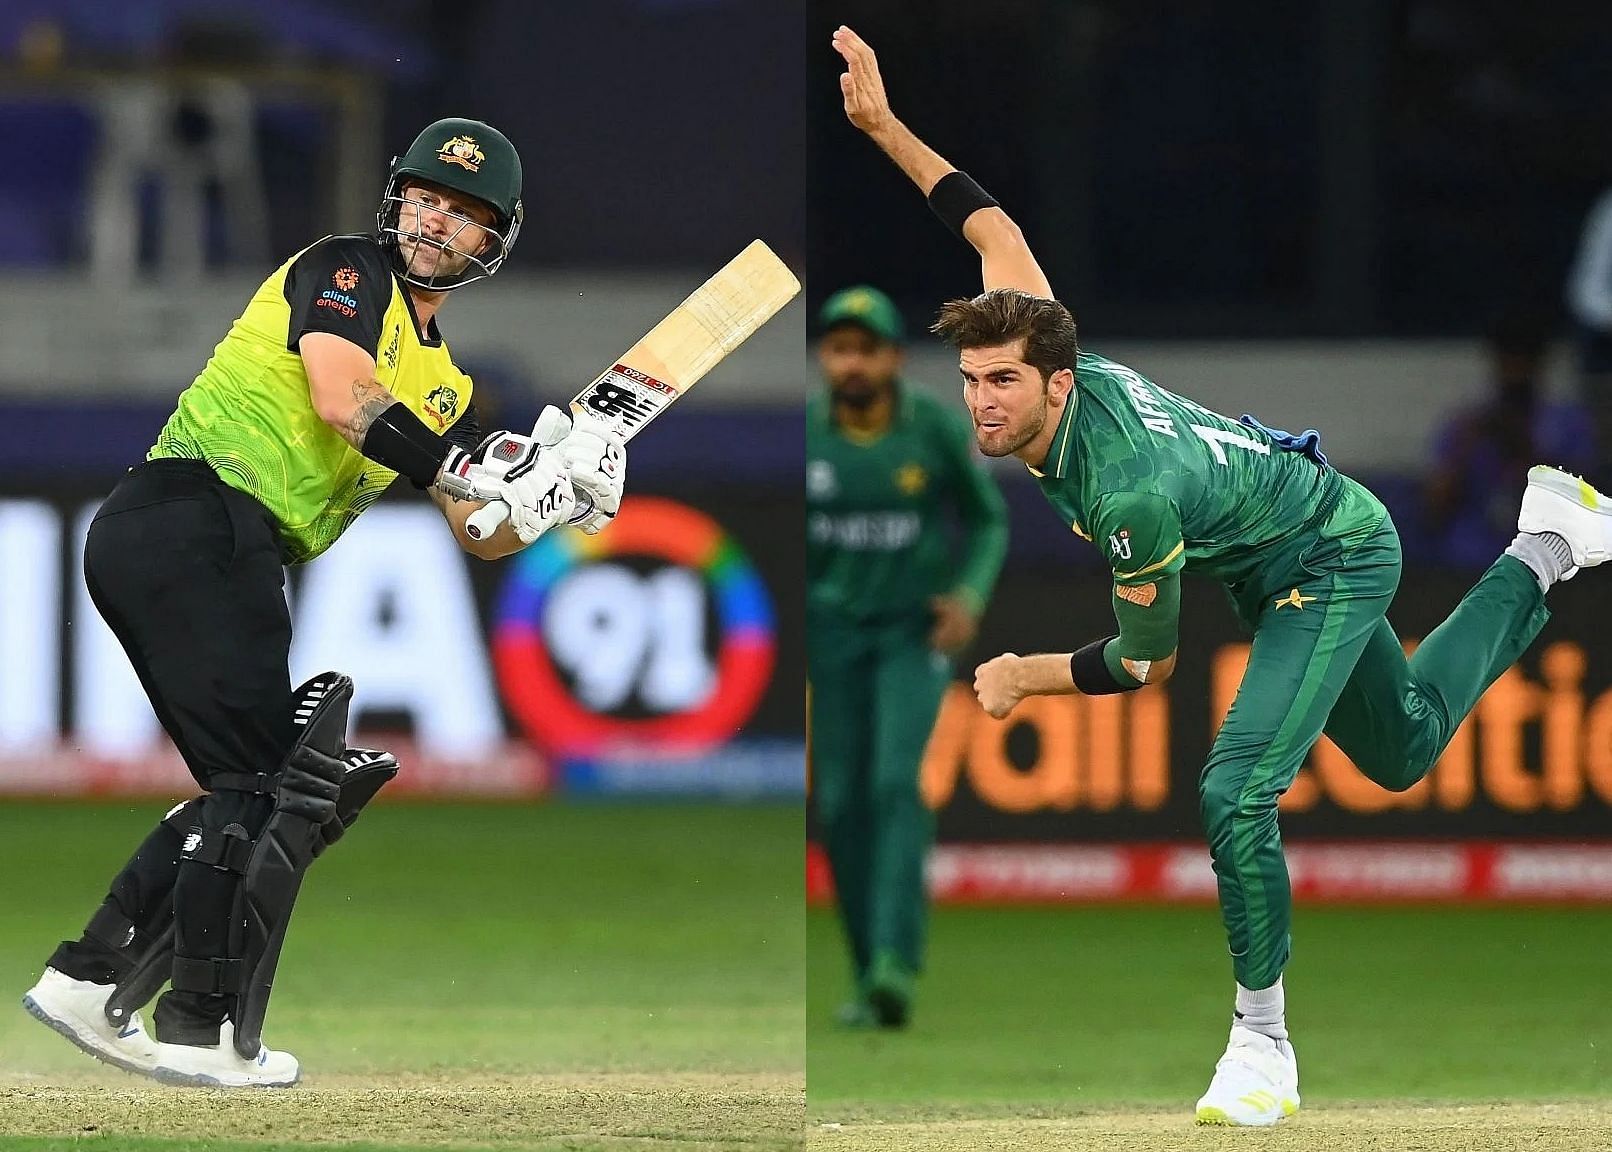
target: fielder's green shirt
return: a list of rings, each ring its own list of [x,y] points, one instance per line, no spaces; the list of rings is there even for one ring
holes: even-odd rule
[[[891,425],[875,436],[861,437],[834,422],[829,396],[821,392],[809,401],[807,412],[807,564],[809,609],[827,612],[839,621],[868,622],[927,614],[931,596],[956,592],[982,611],[999,574],[1007,542],[1006,505],[976,456],[970,427],[960,414],[927,395],[899,386]],[[954,542],[954,517],[962,539]]]
[[[355,343],[376,359],[375,378],[435,430],[468,450],[481,437],[472,401],[473,383],[454,363],[433,319],[422,336],[410,300],[373,235],[327,237],[291,258],[264,281],[195,380],[183,393],[147,459],[174,457],[206,461],[226,483],[255,497],[275,516],[286,561],[299,564],[320,555],[396,479],[396,473],[363,456],[315,413],[297,341],[308,332],[328,332]]]

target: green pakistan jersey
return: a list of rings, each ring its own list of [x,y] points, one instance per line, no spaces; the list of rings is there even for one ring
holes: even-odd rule
[[[852,622],[906,619],[927,615],[929,597],[943,593],[961,594],[982,611],[996,580],[1007,548],[1006,508],[1000,494],[975,456],[971,434],[963,418],[933,398],[898,385],[896,409],[889,428],[871,437],[860,437],[836,424],[827,394],[815,395],[807,406],[807,566],[809,607]],[[952,513],[963,527],[960,548],[952,544]]]
[[[1234,586],[1254,576],[1276,542],[1319,520],[1338,503],[1344,477],[1295,447],[1290,436],[1229,419],[1155,385],[1127,367],[1093,354],[1079,354],[1073,404],[1066,408],[1041,470],[1033,469],[1048,500],[1074,531],[1098,546],[1110,564],[1117,585],[1140,587],[1186,569]],[[1381,505],[1362,500],[1359,515],[1380,517]]]
[[[422,337],[407,293],[393,275],[378,241],[370,235],[327,237],[291,258],[264,281],[195,380],[183,393],[147,458],[190,458],[208,463],[228,485],[254,496],[277,520],[284,558],[291,563],[305,562],[323,553],[396,478],[396,473],[363,456],[315,413],[297,341],[308,332],[328,332],[353,342],[375,358],[375,378],[434,430],[468,449],[480,441],[470,379],[455,366],[433,320]]]

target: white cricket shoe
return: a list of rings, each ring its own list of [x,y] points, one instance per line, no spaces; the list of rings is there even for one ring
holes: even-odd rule
[[[1300,1105],[1296,1056],[1289,1041],[1277,1041],[1239,1025],[1233,1025],[1225,1052],[1218,1062],[1210,1086],[1196,1104],[1196,1120],[1199,1125],[1269,1126],[1297,1112]]]
[[[218,1088],[276,1088],[293,1086],[300,1077],[299,1062],[291,1054],[261,1047],[255,1061],[242,1058],[234,1048],[234,1023],[226,1019],[221,1025],[220,1040],[217,1045],[190,1045],[158,1042],[152,1077],[166,1083],[184,1086]]]
[[[1518,521],[1519,531],[1530,533],[1552,532],[1567,540],[1575,567],[1592,567],[1612,559],[1612,502],[1587,482],[1572,474],[1552,467],[1537,465],[1530,469]]]
[[[48,966],[40,979],[24,996],[23,1005],[29,1013],[96,1058],[130,1072],[149,1075],[155,1066],[158,1044],[145,1030],[138,1012],[132,1013],[123,1025],[116,1025],[107,1019],[104,1009],[116,986],[74,979]]]

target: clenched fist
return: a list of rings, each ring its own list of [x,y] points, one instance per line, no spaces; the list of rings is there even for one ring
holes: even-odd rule
[[[975,671],[974,689],[981,705],[988,714],[997,719],[1005,719],[1025,696],[1018,675],[1021,658],[1015,653],[1004,653],[977,667]]]

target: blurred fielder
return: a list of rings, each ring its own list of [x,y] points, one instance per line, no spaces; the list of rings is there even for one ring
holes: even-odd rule
[[[1104,552],[1112,568],[1118,633],[1068,654],[1000,655],[977,668],[975,686],[985,710],[1002,718],[1028,695],[1125,692],[1168,679],[1176,662],[1180,572],[1199,572],[1225,585],[1254,637],[1246,675],[1200,777],[1201,803],[1237,985],[1230,1039],[1196,1112],[1199,1123],[1268,1125],[1299,1107],[1297,1064],[1284,1022],[1283,970],[1289,958],[1290,890],[1277,824],[1277,805],[1315,740],[1325,731],[1374,782],[1398,791],[1420,781],[1486,687],[1524,651],[1548,618],[1543,596],[1552,584],[1612,556],[1612,504],[1582,480],[1552,468],[1534,466],[1522,497],[1518,536],[1409,660],[1384,615],[1398,583],[1402,559],[1396,531],[1382,504],[1365,488],[1330,467],[1313,430],[1296,436],[1215,414],[1100,356],[1078,351],[1074,319],[1058,302],[1017,226],[978,185],[919,141],[890,111],[872,49],[843,26],[832,39],[849,70],[840,78],[846,113],[926,195],[933,210],[983,257],[984,295],[944,305],[934,330],[959,348],[964,396],[983,452],[1023,460],[1062,519]]]
[[[449,118],[430,125],[392,166],[372,234],[326,237],[296,255],[266,279],[178,404],[144,463],[131,468],[96,514],[84,548],[85,580],[96,606],[125,649],[159,718],[204,793],[168,812],[116,878],[79,939],[62,942],[24,1003],[32,1014],[99,1059],[172,1083],[217,1086],[285,1086],[298,1080],[297,1059],[261,1045],[261,1027],[283,936],[304,870],[398,767],[390,755],[345,746],[350,679],[328,672],[293,690],[287,669],[291,630],[282,569],[320,556],[399,475],[432,495],[464,551],[489,560],[516,551],[574,516],[585,531],[597,532],[620,508],[625,451],[615,434],[548,408],[530,436],[479,430],[471,380],[456,367],[437,322],[448,292],[495,274],[508,257],[522,222],[520,157],[505,136],[481,122]],[[507,505],[507,523],[478,541],[466,533],[466,519],[489,498]],[[149,1034],[137,1011],[168,980]],[[577,493],[594,507],[579,515]]]
[[[832,296],[821,309],[818,357],[829,387],[810,400],[807,413],[808,641],[813,792],[853,965],[857,995],[839,1012],[842,1024],[902,1027],[910,1016],[914,979],[922,966],[927,910],[923,865],[932,834],[932,818],[919,796],[919,763],[953,667],[950,658],[969,644],[1002,564],[1007,534],[1004,501],[970,450],[968,427],[959,415],[901,381],[903,323],[893,303],[877,289],[856,286]],[[953,514],[964,530],[959,556],[955,558],[950,531]]]

